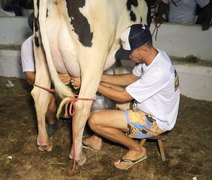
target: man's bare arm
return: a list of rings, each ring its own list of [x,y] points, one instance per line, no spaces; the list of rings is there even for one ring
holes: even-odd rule
[[[110,75],[104,74],[102,77],[101,82],[105,82],[107,83],[116,85],[121,86],[126,86],[134,82],[140,78],[131,73],[127,73],[129,74],[114,75]]]
[[[128,93],[125,89],[126,88],[123,88],[119,86],[109,85],[108,87],[108,83],[106,86],[104,83],[100,83],[100,84],[97,91],[104,96],[117,102],[124,103],[122,102],[127,102],[133,99],[133,97],[129,94]]]

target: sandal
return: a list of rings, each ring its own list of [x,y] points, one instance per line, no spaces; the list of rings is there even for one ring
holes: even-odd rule
[[[122,170],[127,170],[136,164],[146,159],[147,157],[147,155],[144,155],[144,156],[136,160],[127,159],[123,159],[123,158],[118,161],[114,163],[115,167]]]

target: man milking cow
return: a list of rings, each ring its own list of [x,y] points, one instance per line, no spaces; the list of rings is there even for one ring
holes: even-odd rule
[[[124,134],[125,130],[131,137],[140,132],[137,126],[145,124],[147,118],[150,131],[154,130],[152,134],[147,129],[143,130],[141,134],[156,135],[173,128],[176,118],[176,111],[179,103],[177,83],[174,92],[173,87],[174,76],[177,80],[177,75],[167,55],[154,48],[151,44],[146,41],[151,39],[149,29],[144,25],[131,25],[141,23],[146,24],[147,6],[143,0],[127,0],[123,1],[95,0],[82,0],[52,1],[42,0],[34,3],[34,7],[36,23],[34,34],[35,38],[34,43],[34,52],[36,68],[35,85],[31,93],[35,102],[38,124],[38,132],[37,143],[41,151],[52,151],[52,142],[46,131],[45,117],[51,97],[42,87],[46,89],[50,88],[52,82],[57,92],[62,99],[61,105],[59,109],[68,102],[72,103],[75,109],[75,113],[72,120],[73,124],[73,142],[69,157],[80,165],[84,164],[86,160],[85,154],[82,151],[82,134],[88,117],[91,128],[99,135],[114,141],[117,141],[112,131],[117,131],[117,136],[121,135],[120,141],[125,138],[129,152],[120,160],[115,163],[115,166],[120,169],[127,169],[146,158],[145,148],[140,147],[130,138]],[[120,57],[118,50],[117,58],[130,58],[141,64],[134,69],[132,74],[126,75],[124,79],[105,75],[102,76],[104,70],[108,69],[115,61],[115,53],[120,47],[119,39],[122,33],[125,32],[125,39],[129,35],[125,31],[130,32],[130,42],[125,40],[126,44],[123,44],[123,49],[128,50],[128,55]],[[124,120],[128,115],[125,116],[123,111],[100,111],[91,114],[89,118],[92,103],[97,90],[102,94],[117,101],[128,101],[134,99],[137,101],[136,105],[139,116],[132,111],[125,111],[129,114],[129,124]],[[75,77],[80,77],[80,85],[72,80],[73,85],[80,87],[79,96],[76,98],[71,90],[59,78],[58,73],[63,74],[67,73]],[[113,83],[115,89],[116,85],[124,86],[129,85],[123,91],[111,89]],[[108,127],[103,127],[113,120],[118,118],[116,126]],[[89,140],[84,141],[85,145],[93,147]],[[123,99],[116,97],[118,91],[124,97]],[[135,32],[140,32],[137,39],[133,39]],[[156,71],[160,64],[165,71]],[[131,123],[131,121],[139,121],[138,125]],[[114,95],[109,94],[108,89],[113,91]],[[166,109],[167,103],[171,103],[170,107]],[[170,117],[163,115],[171,112]],[[104,117],[98,123],[98,117]],[[169,112],[172,104],[174,110]],[[112,115],[107,117],[107,112]],[[139,30],[134,30],[139,26]],[[139,36],[142,34],[146,36]]]
[[[121,38],[123,43],[127,44],[133,49],[123,49],[117,52],[117,58],[130,58],[141,65],[137,65],[133,71],[136,74],[118,75],[114,76],[112,75],[103,75],[101,83],[98,89],[98,92],[118,102],[127,102],[135,99],[139,105],[132,110],[123,111],[105,110],[94,112],[91,115],[88,122],[93,131],[102,136],[111,140],[122,144],[129,148],[129,152],[120,160],[115,163],[115,166],[120,169],[128,169],[133,165],[147,158],[146,150],[131,138],[145,138],[158,135],[168,130],[172,129],[175,123],[177,115],[179,103],[179,92],[178,83],[176,83],[177,76],[171,64],[167,55],[163,52],[153,48],[151,40],[151,35],[147,26],[140,25],[134,25],[126,30]],[[84,144],[96,150],[100,150],[102,146],[102,141],[100,137],[95,135],[83,141]],[[169,103],[165,110],[162,108],[157,110],[159,112],[150,113],[139,108],[147,107],[148,111],[152,111],[151,106],[159,106],[155,108],[158,108]],[[158,120],[157,116],[162,117],[165,111],[170,112],[168,119],[163,121]],[[78,78],[72,78],[71,82],[76,87],[80,87],[80,82]],[[150,76],[149,82],[139,78],[141,75],[141,69],[143,69],[142,76],[144,77],[150,71],[148,76]],[[29,76],[27,72],[25,73],[27,81],[34,82]],[[119,88],[127,85],[130,84],[125,90],[121,89],[117,90],[117,84]],[[168,98],[162,92],[168,93],[170,89],[168,96],[171,97],[172,101]],[[163,97],[166,98],[164,102],[158,99]],[[65,75],[69,82],[71,76]],[[155,82],[151,82],[157,77],[159,78]],[[152,70],[147,70],[149,65]],[[158,67],[162,65],[162,70]],[[123,45],[123,48],[127,48],[128,47]],[[157,69],[164,72],[158,72]],[[133,37],[137,37],[137,39],[133,39]],[[151,101],[149,105],[147,101]],[[161,123],[161,127],[157,125]],[[137,43],[134,45],[130,44]]]
[[[164,52],[153,47],[151,34],[148,27],[146,25],[136,24],[127,28],[121,35],[122,48],[116,53],[116,58],[126,59],[130,59],[138,64],[133,69],[132,73],[123,75],[103,75],[100,84],[98,88],[98,92],[105,96],[118,102],[126,102],[134,100],[134,104],[132,109],[123,111],[119,110],[103,110],[96,112],[92,112],[89,118],[88,123],[93,131],[98,134],[82,141],[84,144],[96,150],[100,150],[102,146],[102,139],[98,136],[101,136],[112,141],[123,145],[129,149],[128,153],[122,158],[114,163],[115,166],[120,169],[127,170],[135,164],[147,158],[147,156],[145,148],[140,146],[133,138],[147,138],[152,136],[156,136],[172,129],[176,122],[178,112],[180,96],[178,76],[167,54]],[[74,86],[80,87],[80,78],[72,78],[71,81]]]

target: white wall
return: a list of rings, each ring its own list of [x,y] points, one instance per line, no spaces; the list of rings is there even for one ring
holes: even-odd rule
[[[185,95],[185,96],[197,99],[203,100],[212,101],[212,67],[200,66],[201,65],[183,64],[176,64],[174,65],[178,73],[179,77],[180,84],[180,88],[181,94]]]
[[[164,23],[159,28],[157,37],[157,41],[154,41],[154,45],[160,49],[165,50],[170,56],[185,57],[191,55],[196,56],[203,60],[212,60],[212,28],[206,31],[202,31],[200,25],[184,25]],[[0,17],[0,44],[20,44],[32,33],[28,26],[27,17]],[[151,23],[151,32],[153,32],[155,26]]]
[[[212,26],[209,30],[205,31],[202,31],[200,26],[198,25],[184,25],[174,24],[164,23],[166,24],[161,24],[161,25],[158,30],[157,40],[155,42],[155,37],[153,37],[154,43],[155,46],[166,51],[170,56],[185,57],[191,55],[195,56],[203,60],[211,60],[212,62]],[[151,31],[152,33],[155,27],[153,23],[151,26]]]
[[[0,48],[0,76],[13,77],[18,77],[23,78],[23,74],[22,69],[20,55],[20,51],[16,50],[1,50]]]
[[[23,41],[28,37],[29,37],[32,32],[31,31],[28,25],[28,19],[25,17],[20,17],[17,16],[13,17],[0,17],[0,45],[6,45],[13,44],[17,45],[22,44]]]
[[[28,25],[28,19],[25,17],[21,17],[15,16],[13,17],[0,17],[0,45],[21,45],[26,38],[30,36],[32,32]],[[22,69],[21,65],[20,56],[20,50],[10,50],[0,49],[0,76],[15,77],[23,77]]]

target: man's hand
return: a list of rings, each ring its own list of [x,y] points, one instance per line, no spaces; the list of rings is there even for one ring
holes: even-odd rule
[[[155,16],[154,21],[154,22],[156,26],[161,26],[159,25],[165,22],[165,19],[161,16]]]
[[[76,77],[71,77],[71,81],[70,79],[71,84],[75,89],[79,89],[81,85],[81,79]]]
[[[202,27],[201,25],[203,31],[208,30],[210,27],[210,23],[202,23]]]
[[[156,27],[159,27],[163,22],[164,24],[165,20],[163,17],[164,12],[165,13],[169,6],[169,5],[163,2],[164,1],[159,1],[157,13],[155,15],[154,22]]]

